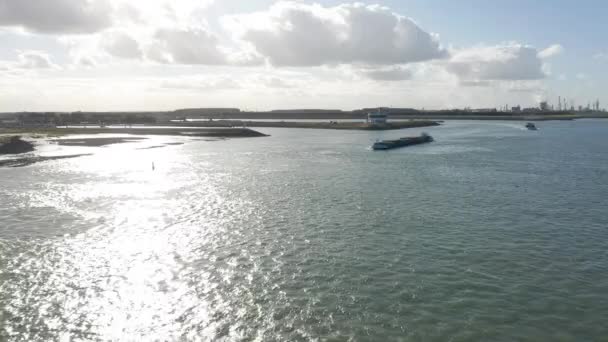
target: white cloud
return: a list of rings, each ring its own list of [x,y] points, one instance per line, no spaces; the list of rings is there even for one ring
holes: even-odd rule
[[[225,71],[214,74],[202,74],[189,76],[185,76],[172,79],[164,79],[160,84],[160,88],[178,90],[191,92],[206,91],[231,91],[244,89],[247,91],[257,90],[255,91],[266,90],[275,92],[282,89],[293,89],[298,87],[303,84],[310,85],[311,80],[309,75],[305,74],[292,74],[299,75],[298,80],[293,80],[287,79],[290,73],[269,70],[263,73],[258,69],[247,68],[248,71],[239,72],[240,77],[237,77],[236,69],[229,67],[225,67]]]
[[[28,50],[28,51],[18,51],[17,61],[0,61],[0,71],[3,71],[12,73],[27,70],[52,69],[58,67],[52,63],[50,56],[46,53],[41,51]]]
[[[226,54],[227,64],[235,66],[242,66],[246,67],[259,66],[265,64],[265,58],[249,47],[244,45],[240,45],[235,48],[230,48],[222,47],[221,50]]]
[[[593,58],[599,60],[604,60],[604,61],[608,60],[608,52],[601,52],[594,55]]]
[[[437,36],[426,32],[410,19],[393,13],[387,8],[375,5],[367,6],[359,3],[353,4],[345,4],[333,7],[324,7],[318,4],[311,5],[298,2],[279,2],[270,7],[268,11],[228,17],[224,21],[225,27],[235,32],[237,37],[249,43],[275,66],[316,66],[330,64],[340,64],[359,63],[385,65],[411,63],[446,57],[447,53],[440,45]]]
[[[206,27],[204,11],[214,0],[102,0],[108,3],[108,15],[112,25],[86,35],[62,35],[58,39],[69,47],[69,54],[76,65],[98,66],[110,63],[115,64],[120,62],[110,57],[122,59],[140,59],[145,56],[150,60],[164,63],[187,64],[223,64],[228,59],[218,47],[220,41]],[[229,57],[236,62],[246,64],[245,57]],[[50,2],[63,0],[45,0]]]
[[[84,56],[80,57],[75,59],[76,63],[77,66],[88,67],[93,67],[97,64],[96,63],[95,59],[90,57]]]
[[[399,81],[408,80],[413,77],[413,72],[409,69],[402,66],[392,66],[388,67],[371,69],[363,69],[359,72],[367,78],[378,81]]]
[[[541,81],[535,80],[537,81],[513,81],[505,83],[505,87],[509,92],[516,93],[532,93],[541,95],[545,93],[546,89]]]
[[[258,54],[245,46],[240,46],[236,48],[221,44],[222,42],[215,34],[206,29],[198,28],[186,28],[182,29],[160,29],[155,32],[145,48],[147,58],[153,61],[164,63],[192,65],[223,65],[246,66],[258,66],[264,63],[264,59]]]
[[[550,59],[565,50],[559,43],[542,49],[516,43],[468,47],[448,51],[442,47],[437,36],[422,29],[412,20],[383,6],[356,4],[328,5],[313,4],[309,1],[276,2],[255,12],[221,18],[226,8],[207,8],[214,0],[0,0],[0,40],[14,46],[3,46],[7,51],[26,46],[49,51],[22,51],[11,61],[0,61],[0,73],[14,77],[0,77],[1,110],[22,109],[21,104],[11,105],[17,97],[27,98],[28,110],[165,109],[193,106],[236,106],[264,109],[314,106],[318,107],[351,108],[382,105],[435,108],[448,107],[492,107],[499,103],[519,103],[533,105],[537,98],[547,92]],[[56,40],[64,43],[73,64],[59,67],[53,63],[66,59]],[[608,61],[608,53],[597,53],[594,58]],[[556,65],[555,79],[565,79]],[[569,80],[588,76],[571,74]]]
[[[242,87],[233,79],[225,77],[219,77],[221,78],[209,79],[210,78],[198,79],[189,78],[174,80],[166,80],[161,83],[161,88],[175,90],[198,91],[236,90]]]
[[[106,49],[105,45],[109,45],[109,38],[106,37],[104,42],[104,34],[91,34],[93,35],[65,36],[61,37],[57,40],[65,46],[74,67],[75,66],[95,67],[109,61],[111,54]],[[111,31],[106,34],[111,34]]]
[[[0,26],[13,26],[22,27],[30,31],[41,33],[89,33],[98,31],[111,25],[111,7],[106,0],[42,0],[0,0]]]
[[[564,49],[562,45],[558,44],[554,44],[538,53],[538,57],[542,59],[545,59],[553,57],[563,53]]]
[[[102,36],[101,41],[102,46],[106,52],[115,57],[127,59],[138,59],[142,57],[142,52],[139,45],[137,41],[127,34],[123,32],[107,32]]]
[[[227,63],[227,58],[218,46],[219,42],[218,38],[206,30],[198,29],[185,29],[181,30],[169,29],[159,29],[155,35],[156,42],[148,51],[148,57],[154,60],[179,64],[202,65],[219,65]]]
[[[203,23],[201,12],[211,4],[214,0],[0,0],[0,27],[22,27],[29,31],[48,34],[84,34],[98,32],[110,27],[121,27],[127,25],[138,25],[151,27],[186,26],[194,27]]]
[[[494,84],[490,81],[470,80],[472,81],[467,80],[463,80],[459,82],[459,86],[460,85],[464,87],[487,87],[492,85]]]
[[[277,77],[264,77],[266,78],[262,78],[262,84],[269,88],[285,89],[294,87],[291,83],[281,78]]]
[[[447,70],[461,79],[467,81],[480,81],[489,80],[493,81],[510,80],[532,80],[545,78],[546,74],[543,70],[543,65],[542,61],[538,56],[538,50],[529,46],[512,43],[508,44],[495,46],[483,46],[453,51],[453,55],[446,65]]]
[[[204,11],[209,5],[213,3],[213,0],[109,0],[113,5],[115,21],[124,24],[131,24],[137,26],[156,27],[195,27],[199,28],[203,27],[205,23],[204,16]]]
[[[49,69],[54,67],[54,65],[51,61],[49,55],[43,52],[39,51],[24,51],[19,54],[19,61],[16,66],[22,69]]]

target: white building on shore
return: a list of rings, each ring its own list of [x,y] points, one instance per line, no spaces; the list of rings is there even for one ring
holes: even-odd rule
[[[386,124],[388,121],[388,116],[386,113],[378,112],[376,113],[369,113],[367,119],[367,123],[370,124],[375,125],[379,125]]]

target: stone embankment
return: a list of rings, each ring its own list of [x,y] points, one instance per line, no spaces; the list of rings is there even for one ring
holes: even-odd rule
[[[35,150],[34,144],[30,142],[22,140],[20,136],[11,136],[9,137],[0,137],[0,155],[13,154],[19,154],[31,152]]]

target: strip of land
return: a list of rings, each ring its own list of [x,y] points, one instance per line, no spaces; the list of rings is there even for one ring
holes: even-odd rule
[[[73,138],[55,139],[49,141],[62,146],[68,146],[91,147],[100,147],[115,144],[130,142],[135,142],[145,140],[145,138],[139,137],[131,137],[125,138],[121,137],[117,138],[101,138],[96,137],[92,138]]]
[[[66,156],[38,156],[30,152],[35,152],[36,145],[30,139],[45,139],[50,142],[64,146],[97,147],[144,140],[149,136],[180,136],[198,138],[208,138],[214,140],[230,138],[264,137],[265,134],[246,128],[178,128],[173,128],[4,128],[0,128],[0,155],[15,155],[14,158],[0,160],[0,167],[21,167],[45,161],[81,157],[89,154],[82,154]],[[99,134],[119,134],[125,136],[119,137],[95,137]],[[153,147],[158,148],[165,146],[183,144],[175,142]],[[87,137],[79,137],[69,138],[73,135],[84,135]]]
[[[143,136],[147,135],[201,137],[226,138],[234,138],[263,137],[268,135],[246,128],[208,128],[204,129],[194,128],[180,128],[176,127],[162,128],[89,128],[82,127],[69,128],[53,127],[49,128],[0,128],[0,134],[58,137],[70,135],[111,134],[121,134]]]
[[[334,121],[314,122],[292,121],[253,121],[231,120],[208,120],[210,121],[180,122],[176,122],[169,124],[177,126],[198,127],[210,128],[211,127],[243,127],[266,128],[292,128],[315,129],[344,130],[398,130],[402,129],[437,126],[441,124],[437,121],[421,120],[395,121],[382,124],[369,124],[365,122],[344,122]]]
[[[31,152],[35,150],[35,146],[30,142],[22,140],[20,136],[8,136],[4,137],[0,137],[0,155],[8,154],[11,155],[27,153]]]
[[[54,160],[69,159],[91,155],[89,154],[77,154],[79,155],[59,156],[49,156],[45,157],[41,156],[32,156],[22,157],[14,159],[0,160],[0,167],[10,167],[12,168],[29,166],[30,165],[41,162]]]
[[[43,127],[85,125],[93,126],[132,125],[170,125],[175,122],[188,122],[194,120],[225,121],[239,121],[249,123],[247,127],[287,127],[262,121],[271,120],[277,122],[284,121],[316,120],[320,121],[347,120],[358,120],[365,123],[370,113],[382,113],[388,116],[389,121],[402,120],[420,120],[424,121],[443,120],[518,120],[522,121],[551,120],[573,120],[587,118],[608,118],[608,113],[604,110],[593,110],[588,108],[576,110],[552,110],[545,108],[522,108],[518,106],[507,110],[499,110],[495,108],[479,109],[467,109],[421,110],[410,108],[396,108],[382,107],[351,110],[317,109],[301,109],[258,111],[246,111],[235,108],[194,108],[169,111],[96,112],[30,112],[0,113],[0,127]],[[291,123],[290,127],[296,127],[310,128],[303,123],[297,124]],[[206,127],[225,127],[215,123]],[[332,128],[321,125],[313,128]],[[356,127],[347,129],[361,129]]]
[[[588,118],[580,115],[558,114],[556,115],[480,115],[429,115],[425,117],[426,119],[439,120],[462,120],[485,121],[493,120],[500,121],[567,121]],[[402,120],[412,118],[409,116],[394,116],[393,119]],[[422,119],[422,117],[414,117],[417,119]]]

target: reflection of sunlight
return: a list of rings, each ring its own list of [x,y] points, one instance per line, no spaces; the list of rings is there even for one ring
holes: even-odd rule
[[[175,219],[187,214],[184,204],[178,194],[183,187],[187,185],[192,174],[181,171],[180,178],[173,170],[188,158],[180,154],[180,148],[169,147],[146,150],[137,149],[157,144],[160,139],[151,139],[141,143],[130,143],[95,149],[95,155],[59,164],[55,167],[68,169],[83,177],[73,184],[71,178],[66,178],[63,183],[48,182],[44,191],[33,194],[31,204],[55,208],[60,212],[72,212],[94,223],[88,231],[66,238],[47,259],[48,265],[37,265],[34,269],[52,270],[47,280],[39,291],[49,291],[39,314],[46,318],[49,329],[64,331],[63,340],[100,338],[104,340],[139,340],[141,336],[151,336],[159,340],[169,340],[182,334],[184,315],[196,307],[196,320],[208,321],[206,305],[190,287],[187,274],[192,272],[184,261],[189,260],[194,237],[203,243],[203,236],[192,234],[191,228]],[[67,323],[59,318],[75,314]],[[199,271],[199,282],[205,278],[205,273]],[[95,336],[86,335],[86,331],[95,332]],[[94,182],[81,181],[90,177]],[[29,268],[33,265],[19,265]],[[156,166],[152,171],[151,162]]]
[[[108,286],[91,302],[87,303],[87,311],[94,312],[95,322],[105,338],[118,339],[135,335],[139,332],[151,333],[158,338],[168,338],[175,335],[180,329],[178,317],[187,309],[190,303],[201,302],[189,293],[187,282],[177,280],[183,267],[175,261],[174,253],[179,247],[171,244],[171,237],[159,232],[143,232],[138,229],[130,232],[113,232],[108,241],[101,241],[102,248],[88,256],[106,258],[105,266],[101,271],[107,278]],[[132,221],[141,216],[147,210],[142,210],[131,218]]]
[[[176,142],[176,138],[158,137],[153,137],[139,142],[119,144],[102,147],[61,147],[52,154],[94,153],[90,156],[77,158],[52,165],[53,172],[76,173],[76,176],[44,183],[43,191],[28,193],[30,206],[55,208],[62,212],[74,214],[87,219],[99,218],[99,214],[94,212],[108,206],[117,198],[136,198],[140,199],[153,198],[173,189],[180,184],[174,181],[175,169],[181,167],[187,159],[181,152],[181,146],[167,146],[160,148],[144,149],[151,146],[161,146],[168,142]]]
[[[86,159],[78,164],[82,171],[89,172],[116,172],[121,173],[139,171],[152,171],[152,163],[154,163],[157,171],[167,170],[168,165],[172,162],[176,162],[180,158],[175,158],[177,148],[169,146],[146,150],[145,148],[150,146],[161,145],[168,141],[158,137],[153,137],[145,141],[111,145],[101,149],[97,149],[95,155]]]
[[[166,225],[164,216],[168,213],[180,211],[179,202],[164,199],[165,191],[171,187],[172,182],[155,185],[162,176],[155,176],[150,170],[138,173],[128,173],[126,177],[135,179],[141,183],[107,186],[102,184],[99,189],[91,190],[101,196],[112,196],[118,200],[105,209],[107,221],[102,225],[68,241],[65,252],[66,262],[58,264],[57,274],[76,274],[65,289],[67,297],[61,299],[65,307],[85,314],[87,320],[103,340],[137,339],[141,336],[152,336],[159,340],[168,340],[181,334],[183,315],[196,306],[197,318],[207,322],[206,305],[191,289],[184,274],[192,272],[183,261],[189,258],[188,244],[192,243],[187,227],[180,225]],[[77,286],[83,289],[78,291],[71,290],[69,286]],[[127,161],[128,151],[122,160]],[[142,178],[137,176],[142,174],[148,174]]]
[[[238,339],[243,336],[242,325],[246,315],[259,315],[249,289],[261,278],[242,269],[251,266],[251,272],[258,273],[264,269],[255,265],[246,245],[233,251],[225,246],[238,245],[247,239],[239,228],[249,224],[250,217],[259,217],[251,206],[227,186],[226,173],[211,172],[199,155],[179,146],[145,149],[177,139],[161,137],[144,141],[87,149],[94,155],[47,165],[40,170],[42,177],[51,172],[55,177],[24,194],[28,207],[53,208],[50,212],[65,215],[65,221],[57,220],[56,235],[35,246],[30,253],[9,261],[9,268],[19,275],[14,282],[4,284],[1,291],[12,295],[6,310],[13,317],[25,317],[23,322],[12,322],[7,331],[24,336],[24,340],[53,340],[61,330],[61,340],[189,340]],[[40,305],[31,305],[31,299],[39,301]]]

